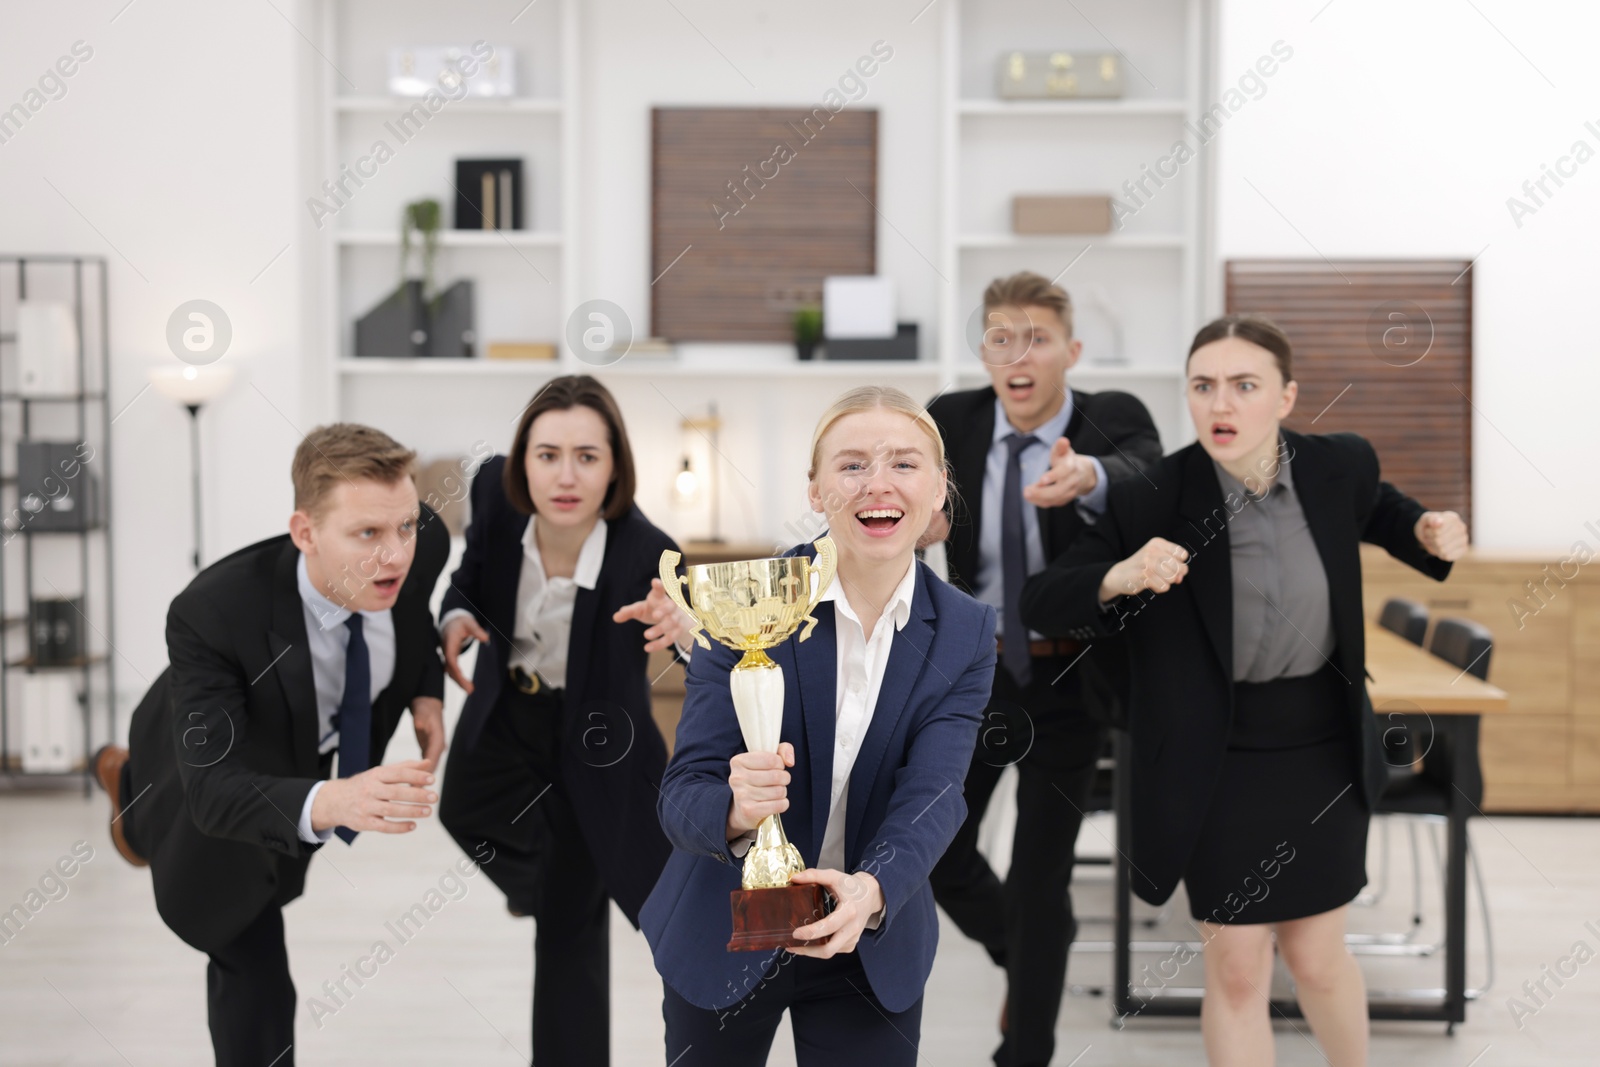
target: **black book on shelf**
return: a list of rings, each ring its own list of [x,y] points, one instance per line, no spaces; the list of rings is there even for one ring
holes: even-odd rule
[[[455,230],[520,230],[525,228],[523,205],[523,161],[519,159],[457,159],[456,164],[454,226]]]

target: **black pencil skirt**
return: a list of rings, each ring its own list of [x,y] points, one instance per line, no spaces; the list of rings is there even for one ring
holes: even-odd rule
[[[1370,815],[1357,777],[1356,746],[1344,692],[1347,683],[1329,666],[1314,674],[1259,683],[1236,683],[1234,723],[1219,779],[1199,839],[1183,875],[1193,918],[1224,924],[1259,924],[1306,918],[1349,903],[1366,884],[1365,862]]]

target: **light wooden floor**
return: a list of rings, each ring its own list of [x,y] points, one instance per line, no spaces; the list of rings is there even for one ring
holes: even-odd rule
[[[307,895],[286,911],[294,978],[301,996],[296,1059],[299,1064],[525,1064],[529,1046],[532,920],[513,921],[488,880],[476,876],[335,1013],[314,1022],[308,1000],[387,932],[384,924],[423,899],[461,855],[435,822],[405,838],[361,837],[354,848],[332,843],[312,865]],[[204,958],[178,941],[155,915],[148,873],[126,866],[110,847],[101,795],[0,791],[0,911],[18,902],[77,841],[92,846],[94,855],[0,952],[0,1063],[10,1065],[196,1065],[210,1063],[204,1011]],[[1516,1025],[1507,998],[1583,943],[1599,951],[1600,909],[1600,821],[1498,818],[1474,822],[1473,839],[1488,870],[1499,974],[1494,988],[1452,1038],[1437,1024],[1378,1024],[1373,1039],[1373,1063],[1417,1067],[1508,1067],[1532,1064],[1593,1064],[1600,1006],[1600,959],[1579,968],[1536,1014]],[[938,1067],[988,1063],[1003,981],[984,954],[947,924],[926,1001],[921,1062]],[[1068,996],[1059,1028],[1058,1065],[1203,1063],[1197,1024],[1191,1020],[1136,1021],[1118,1033],[1103,997]],[[643,939],[613,912],[614,1064],[662,1064],[660,986]],[[1437,961],[1365,961],[1373,984],[1438,985],[1441,980]],[[1410,888],[1401,862],[1384,906],[1358,916],[1365,929],[1403,925]],[[1300,1025],[1279,1024],[1279,1063],[1310,1066],[1325,1062]],[[1082,915],[1108,914],[1104,867],[1084,872],[1077,897]],[[1093,984],[1108,975],[1108,957],[1083,951],[1073,956],[1071,981]],[[1109,826],[1096,822],[1079,839],[1083,851],[1104,851]],[[774,1064],[794,1063],[786,1028],[771,1059]],[[1181,902],[1164,928],[1182,937]],[[1430,932],[1437,932],[1438,910],[1430,881]],[[1089,923],[1082,938],[1105,938],[1108,929]],[[1481,953],[1470,969],[1475,982],[1483,971]]]

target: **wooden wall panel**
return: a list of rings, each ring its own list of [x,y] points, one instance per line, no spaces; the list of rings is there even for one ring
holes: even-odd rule
[[[1226,310],[1262,313],[1286,329],[1294,348],[1299,398],[1287,426],[1301,432],[1354,431],[1376,446],[1386,479],[1434,510],[1456,510],[1471,524],[1471,404],[1472,277],[1468,261],[1361,261],[1235,260],[1226,265]]]
[[[820,303],[822,279],[829,274],[875,274],[877,111],[853,108],[838,113],[798,108],[660,108],[653,110],[652,333],[676,341],[791,341],[791,313],[803,303]]]

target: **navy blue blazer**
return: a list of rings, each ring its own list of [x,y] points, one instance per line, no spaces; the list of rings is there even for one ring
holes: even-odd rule
[[[610,896],[636,926],[639,911],[670,851],[655,815],[656,792],[666,763],[666,746],[652,716],[643,622],[613,623],[615,610],[647,596],[663,550],[678,548],[636,506],[620,519],[608,520],[605,551],[596,588],[577,590],[568,649],[560,772],[584,836]],[[497,455],[484,463],[473,480],[465,553],[442,599],[441,616],[459,607],[471,611],[491,636],[488,646],[479,649],[473,676],[474,690],[467,698],[453,738],[458,750],[474,747],[505,683],[524,548],[522,542],[530,518],[513,508],[502,487],[505,457]]]
[[[962,787],[990,693],[996,659],[994,610],[947,584],[918,561],[910,616],[894,637],[874,714],[851,774],[846,817],[845,860],[847,871],[868,870],[882,885],[887,910],[879,929],[865,932],[856,948],[874,993],[888,1011],[904,1011],[920,998],[938,946],[938,919],[927,877],[967,816]],[[713,1011],[741,1000],[778,966],[783,952],[727,952],[732,926],[729,892],[739,889],[742,863],[726,842],[730,757],[745,750],[731,698],[728,674],[740,655],[717,643],[694,652],[674,753],[663,780],[657,812],[675,850],[639,918],[665,982],[689,1002]],[[797,758],[782,824],[809,867],[816,865],[828,816],[836,710],[836,627],[832,602],[818,605],[816,630],[805,643],[793,637],[768,653],[784,672],[785,699],[781,739],[793,744]]]

